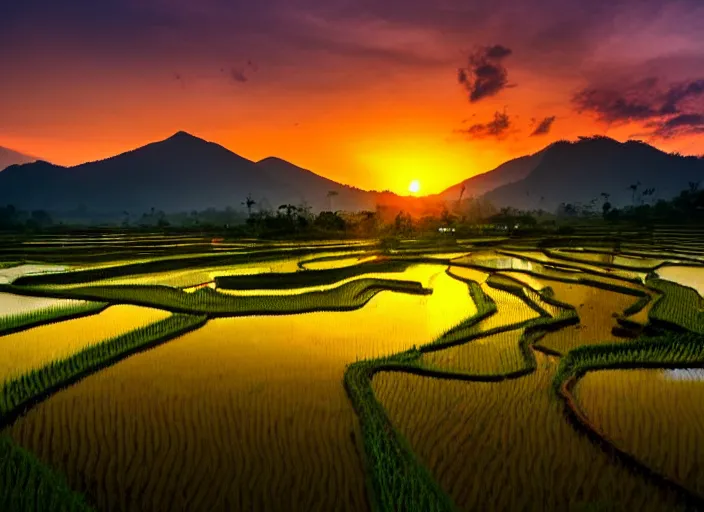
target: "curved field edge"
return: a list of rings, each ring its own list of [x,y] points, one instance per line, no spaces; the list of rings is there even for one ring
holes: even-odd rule
[[[207,315],[197,316],[193,315],[175,314],[165,319],[112,338],[93,344],[70,356],[51,363],[5,382],[0,392],[0,427],[5,427],[32,406],[58,391],[101,369],[140,351],[146,350],[204,325],[207,320]]]
[[[59,512],[89,512],[93,510],[86,502],[82,495],[71,490],[64,478],[43,464],[29,452],[16,444],[6,436],[2,435],[0,439],[0,510],[16,512],[54,511]]]
[[[573,392],[578,381],[589,372],[612,369],[626,369],[683,368],[704,367],[704,336],[694,333],[672,334],[655,337],[643,337],[626,344],[608,344],[579,347],[569,352],[561,361],[553,382],[553,389],[563,403],[563,409],[566,416],[576,429],[586,434],[588,438],[614,459],[619,460],[633,471],[646,477],[659,486],[673,490],[680,494],[686,504],[696,510],[704,510],[704,495],[692,491],[680,480],[654,471],[632,454],[619,448],[615,442],[590,420],[578,403]]]
[[[339,268],[319,270],[306,270],[297,272],[281,273],[267,273],[252,275],[226,276],[215,276],[216,288],[239,290],[280,289],[300,288],[329,285],[347,279],[370,273],[401,273],[408,269],[413,263],[401,260],[380,259],[375,261],[361,263]]]
[[[55,361],[43,367],[6,382],[0,392],[0,427],[8,426],[30,408],[60,390],[101,369],[136,353],[155,346],[204,325],[207,320],[206,316],[177,315],[92,345],[66,358]],[[40,462],[32,455],[18,446],[5,436],[0,436],[0,504],[8,505],[1,510],[23,511],[27,510],[90,511],[82,496],[70,490],[64,479]]]
[[[192,255],[176,255],[163,259],[158,259],[91,269],[86,269],[50,274],[26,276],[17,279],[12,283],[21,286],[62,285],[86,283],[106,279],[141,274],[179,270],[201,266],[223,266],[275,260],[281,258],[305,256],[338,251],[349,246],[331,246],[322,248],[291,248],[256,250],[245,252],[238,252]],[[363,250],[376,248],[376,244],[369,244],[365,246],[356,246],[353,250]]]
[[[394,371],[411,373],[431,377],[483,381],[496,381],[520,377],[534,371],[538,365],[530,347],[548,330],[579,321],[573,306],[560,303],[566,310],[564,314],[557,317],[543,316],[515,324],[503,326],[483,332],[477,332],[475,328],[477,324],[498,311],[495,302],[485,294],[478,283],[451,274],[448,269],[449,275],[467,283],[470,294],[477,307],[477,313],[446,332],[434,342],[383,358],[360,361],[347,366],[343,379],[345,388],[359,419],[362,431],[365,464],[367,468],[368,492],[372,508],[377,511],[389,512],[399,510],[452,511],[457,510],[451,499],[440,487],[427,469],[415,456],[407,440],[392,425],[382,404],[377,400],[372,387],[373,374],[383,371]],[[499,332],[522,328],[526,329],[518,342],[526,365],[523,369],[505,374],[474,374],[444,371],[419,365],[417,361],[423,353],[440,350]],[[522,299],[532,302],[525,294],[521,285],[517,284],[511,289],[513,293],[520,289]]]
[[[11,334],[42,325],[88,316],[100,313],[106,309],[110,304],[106,302],[90,302],[85,304],[61,306],[52,306],[33,311],[0,317],[0,336]]]
[[[650,278],[646,280],[647,286],[659,292],[660,295],[649,312],[649,319],[655,325],[663,326],[669,329],[680,331],[691,331],[704,335],[704,301],[696,289],[667,280],[656,278]]]
[[[35,287],[20,287],[12,285],[0,286],[0,290],[22,295],[104,301],[113,304],[128,304],[168,310],[174,313],[195,314],[205,314],[210,317],[295,314],[316,311],[348,311],[361,308],[379,292],[385,290],[404,293],[426,295],[432,293],[432,289],[424,288],[421,283],[414,281],[368,278],[361,278],[327,290],[306,292],[294,295],[262,295],[240,296],[222,294],[209,288],[204,288],[192,293],[171,287],[158,285],[122,285],[92,286],[77,288],[48,290]]]

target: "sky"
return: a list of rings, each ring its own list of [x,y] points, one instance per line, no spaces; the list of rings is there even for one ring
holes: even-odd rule
[[[422,193],[432,193],[519,156],[537,151],[556,140],[600,133],[621,140],[639,138],[667,151],[704,154],[704,3],[700,0],[535,0],[527,3],[510,0],[102,0],[24,0],[0,5],[0,144],[65,166],[110,156],[169,136],[180,129],[220,144],[252,161],[274,155],[334,180],[367,189],[407,192],[410,181],[419,180]]]

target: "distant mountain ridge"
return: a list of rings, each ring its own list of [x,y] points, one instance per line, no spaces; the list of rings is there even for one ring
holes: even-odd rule
[[[255,211],[260,207],[276,208],[281,204],[307,201],[314,210],[327,209],[332,202],[333,209],[362,209],[374,207],[374,194],[340,184],[279,159],[269,158],[256,163],[238,155],[219,145],[181,131],[166,139],[102,160],[69,167],[64,167],[42,162],[11,166],[0,175],[0,204],[12,204],[24,209],[45,209],[51,211],[69,211],[81,209],[97,212],[142,212],[153,208],[167,212],[231,208],[240,209],[249,193],[256,202]],[[334,191],[338,195],[327,197],[329,191]]]
[[[378,203],[392,207],[389,215],[398,210],[414,211],[420,215],[442,201],[457,202],[464,184],[463,198],[482,197],[499,207],[509,206],[523,210],[540,209],[553,212],[561,203],[588,203],[594,199],[600,207],[606,193],[613,206],[619,207],[633,203],[644,189],[655,188],[655,193],[648,200],[670,199],[694,182],[704,182],[704,158],[666,153],[640,141],[621,142],[605,137],[582,137],[576,141],[558,141],[533,154],[509,160],[493,170],[469,178],[435,195],[413,199],[386,192],[367,191],[341,184],[276,157],[268,157],[255,163],[221,146],[181,131],[167,138],[103,160],[65,167],[42,161],[12,165],[0,173],[0,205],[12,204],[21,209],[43,209],[52,212],[88,211],[93,213],[138,215],[152,209],[172,213],[212,208],[245,210],[244,202],[250,193],[255,203],[253,210],[277,209],[279,205],[307,203],[314,210],[374,210]]]
[[[608,194],[608,201],[615,207],[622,207],[639,201],[641,191],[654,187],[654,194],[645,198],[652,202],[662,199],[670,199],[689,186],[690,182],[704,182],[704,159],[667,153],[643,142],[630,140],[623,143],[607,137],[598,136],[594,137],[582,137],[576,142],[559,141],[545,149],[541,159],[525,178],[515,182],[502,185],[486,193],[483,197],[499,207],[508,206],[520,209],[542,209],[553,212],[561,203],[579,203],[586,204],[595,199],[600,206],[604,200],[601,193]],[[635,192],[630,186],[636,186]]]
[[[463,195],[464,198],[481,196],[486,193],[501,186],[519,181],[527,177],[530,173],[539,163],[544,153],[551,146],[549,146],[538,152],[510,160],[491,170],[471,177],[446,189],[437,195],[444,200],[454,201],[458,200],[463,184],[465,188]]]
[[[12,165],[30,163],[38,160],[38,158],[28,155],[0,146],[0,172]]]

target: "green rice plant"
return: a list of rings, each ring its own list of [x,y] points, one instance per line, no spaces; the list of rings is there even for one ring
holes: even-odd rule
[[[697,333],[704,334],[704,301],[697,291],[691,288],[669,281],[656,278],[649,278],[645,284],[663,294],[656,300],[649,313],[650,320],[655,323],[679,330],[687,330]]]
[[[88,302],[84,303],[52,306],[27,312],[4,316],[0,316],[0,336],[16,332],[33,327],[50,323],[62,321],[100,313],[110,305],[105,302]]]
[[[36,459],[31,453],[18,446],[3,434],[0,438],[0,510],[11,512],[35,512],[39,511],[66,512],[89,512],[93,509],[87,505],[83,496],[71,490],[63,477],[56,473]]]
[[[198,316],[175,314],[165,319],[98,343],[91,345],[76,353],[63,359],[54,361],[45,366],[5,382],[0,392],[0,423],[6,423],[28,407],[55,391],[103,367],[118,361],[138,351],[151,347],[202,326],[208,320],[205,315]]]
[[[406,271],[412,263],[400,260],[392,260],[384,258],[377,260],[339,268],[320,270],[311,270],[288,273],[271,273],[251,275],[219,276],[215,278],[216,287],[223,289],[243,290],[266,289],[284,289],[331,285],[337,282],[370,273],[398,273]]]
[[[369,472],[368,488],[373,509],[377,511],[415,510],[448,511],[456,510],[453,503],[437,484],[428,471],[417,459],[405,438],[393,428],[383,407],[376,398],[372,386],[372,378],[376,373],[392,371],[482,381],[495,381],[518,377],[534,371],[537,366],[535,358],[530,347],[546,331],[578,320],[573,308],[566,308],[563,315],[555,319],[548,315],[528,320],[515,325],[498,327],[491,332],[477,334],[471,329],[482,320],[496,312],[496,303],[484,293],[479,284],[456,277],[468,283],[468,289],[477,307],[477,313],[447,331],[433,342],[389,357],[359,361],[348,366],[344,375],[344,385],[361,423],[366,466]],[[519,342],[519,350],[525,363],[523,368],[512,370],[504,374],[468,374],[435,369],[424,364],[422,359],[425,354],[438,351],[481,337],[518,328],[525,328]]]
[[[206,314],[210,316],[234,316],[301,313],[315,311],[347,311],[362,307],[378,293],[385,290],[413,294],[431,294],[432,290],[425,288],[418,282],[399,280],[364,278],[345,283],[334,288],[297,294],[279,295],[261,295],[243,296],[222,294],[210,288],[203,288],[191,294],[175,288],[156,285],[113,285],[44,290],[40,288],[10,287],[13,293],[30,295],[105,301],[110,303],[131,304],[164,309],[174,312],[193,314]]]
[[[643,337],[628,343],[595,345],[579,347],[569,352],[561,361],[553,383],[554,389],[559,392],[562,385],[570,378],[578,378],[588,371],[622,368],[658,368],[694,366],[698,364],[704,363],[704,336],[693,333],[672,333],[666,336],[654,337]]]
[[[291,248],[255,250],[248,252],[213,253],[146,260],[146,261],[59,273],[51,274],[24,276],[14,281],[17,286],[61,285],[76,284],[138,274],[146,274],[156,272],[163,272],[203,266],[222,266],[256,262],[270,261],[278,259],[304,256],[328,252],[339,251],[341,247],[337,246],[329,246],[324,248],[312,247],[301,247]],[[368,247],[360,246],[360,250],[374,247],[370,244]]]

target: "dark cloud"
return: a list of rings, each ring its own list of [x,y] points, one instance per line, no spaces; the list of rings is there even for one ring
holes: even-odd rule
[[[586,88],[576,93],[572,99],[573,105],[578,113],[589,112],[597,115],[598,120],[609,123],[618,123],[649,120],[684,113],[687,101],[704,95],[704,79],[699,79],[672,84],[663,89],[658,87],[659,80],[653,77],[649,77],[632,85],[621,88]]]
[[[466,68],[458,68],[458,82],[468,91],[470,102],[476,102],[484,98],[493,96],[508,86],[508,73],[502,61],[513,52],[508,48],[501,45],[495,45],[478,48],[468,57],[468,64]]]
[[[501,140],[507,135],[511,126],[511,120],[509,116],[506,112],[502,112],[496,111],[493,120],[489,122],[475,124],[465,129],[455,130],[456,133],[462,133],[472,139],[478,139],[493,138]]]
[[[631,122],[639,122],[647,130],[636,135],[652,139],[667,139],[687,135],[704,133],[704,103],[700,100],[704,98],[704,79],[696,79],[662,85],[660,80],[650,77],[629,86],[606,88],[589,88],[578,92],[573,98],[573,104],[578,112],[587,112],[596,114],[598,120],[609,123],[621,124]]]
[[[547,134],[549,133],[554,122],[557,116],[548,116],[543,119],[529,136],[535,136]]]
[[[692,113],[694,114],[681,114],[658,123],[651,123],[647,126],[654,129],[649,135],[655,138],[668,139],[678,136],[704,133],[704,114]]]

